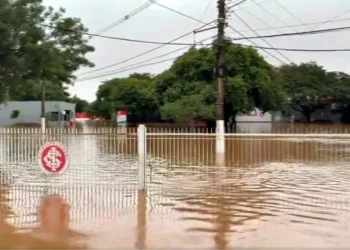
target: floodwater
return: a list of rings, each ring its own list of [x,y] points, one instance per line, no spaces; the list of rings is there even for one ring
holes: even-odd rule
[[[223,249],[235,247],[316,247],[350,247],[349,229],[350,223],[350,138],[327,138],[243,136],[226,138],[226,165],[222,167],[215,166],[214,137],[208,136],[195,137],[150,135],[148,142],[147,167],[147,191],[137,191],[138,169],[136,134],[131,133],[123,138],[110,134],[90,134],[87,127],[84,135],[49,135],[45,138],[29,134],[13,136],[5,135],[0,139],[0,181],[0,248],[48,249],[52,248],[69,249],[124,248],[204,248]],[[70,167],[61,177],[49,178],[43,175],[38,167],[37,150],[44,141],[59,141],[65,144],[70,154]],[[271,130],[264,125],[257,124],[248,129],[259,132],[259,127],[266,132]],[[335,129],[324,126],[317,130],[328,131]],[[341,127],[336,132],[345,133],[348,129]],[[300,128],[305,134],[305,128]]]

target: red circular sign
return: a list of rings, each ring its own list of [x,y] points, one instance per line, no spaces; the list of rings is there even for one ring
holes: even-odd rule
[[[58,175],[63,173],[66,169],[68,165],[68,154],[66,148],[61,143],[55,142],[51,142],[53,143],[47,143],[41,147],[40,151],[39,152],[39,164],[42,170],[46,173],[53,175]]]

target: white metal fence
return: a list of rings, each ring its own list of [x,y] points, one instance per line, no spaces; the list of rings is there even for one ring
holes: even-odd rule
[[[228,167],[239,166],[256,166],[273,162],[289,163],[293,162],[297,163],[320,162],[327,164],[349,163],[350,135],[347,130],[323,130],[319,134],[317,130],[307,131],[294,131],[289,129],[289,134],[282,130],[275,133],[245,133],[225,134],[225,157],[224,168],[217,166],[217,154],[216,150],[217,138],[216,134],[204,129],[198,129],[190,133],[188,129],[166,128],[146,128],[141,125],[138,129],[128,128],[126,133],[120,134],[116,128],[80,129],[47,129],[44,135],[39,128],[6,128],[0,130],[0,171],[3,184],[13,182],[23,185],[57,186],[82,185],[110,185],[118,187],[126,192],[135,190],[137,186],[141,189],[145,189],[147,180],[153,178],[154,182],[162,183],[165,179],[178,175],[191,175],[195,172],[207,171],[208,175],[212,171],[218,173]],[[60,142],[66,146],[70,157],[69,168],[65,174],[56,178],[49,178],[41,172],[38,166],[38,150],[46,142]],[[204,167],[215,166],[211,171]]]
[[[231,180],[247,179],[247,175],[263,175],[264,166],[269,165],[269,171],[281,172],[281,165],[300,164],[317,166],[350,164],[350,131],[343,129],[281,130],[270,133],[245,133],[225,134],[225,165],[217,165],[216,156],[216,134],[206,129],[164,128],[146,128],[142,126],[137,129],[129,127],[124,134],[119,134],[117,128],[47,129],[43,135],[41,129],[27,128],[10,128],[0,129],[0,190],[7,190],[8,199],[12,200],[12,205],[17,212],[29,216],[21,216],[16,224],[31,226],[35,221],[33,208],[38,205],[42,196],[55,193],[64,197],[72,206],[76,214],[90,218],[95,216],[100,218],[94,207],[103,207],[110,210],[110,217],[116,217],[126,211],[123,207],[129,207],[128,211],[134,211],[137,202],[136,195],[138,189],[148,189],[151,195],[157,190],[161,192],[163,199],[166,200],[168,192],[172,192],[171,197],[176,197],[176,192],[191,193],[194,189],[196,195],[207,195],[210,190],[220,191],[231,188],[227,183]],[[65,145],[70,156],[69,169],[61,176],[49,179],[38,167],[38,150],[46,142],[59,142]],[[85,220],[76,215],[75,220]],[[0,205],[3,199],[0,192]],[[102,195],[102,199],[96,198]],[[275,166],[274,171],[271,165]],[[168,210],[166,206],[162,208]]]

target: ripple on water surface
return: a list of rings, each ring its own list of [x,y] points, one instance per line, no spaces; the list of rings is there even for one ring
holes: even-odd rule
[[[15,165],[4,165],[0,192],[2,216],[0,223],[0,247],[28,247],[47,246],[49,240],[51,246],[61,246],[65,241],[67,247],[105,248],[110,247],[127,248],[196,247],[211,248],[250,247],[349,247],[350,206],[348,196],[350,189],[350,165],[342,163],[336,164],[304,163],[263,163],[248,167],[175,166],[163,159],[154,157],[148,159],[149,169],[147,174],[148,188],[147,193],[137,191],[137,157],[114,154],[100,153],[96,156],[86,159],[76,157],[66,175],[55,179],[46,179],[37,168],[33,160],[29,163],[17,161]],[[54,195],[61,197],[63,201],[69,205],[69,226],[52,219],[42,219],[37,212],[43,201]],[[49,221],[60,228],[60,233],[53,228],[48,228]],[[20,240],[18,232],[26,236]]]

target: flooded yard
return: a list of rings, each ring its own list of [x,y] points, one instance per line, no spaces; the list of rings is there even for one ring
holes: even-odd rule
[[[138,191],[137,180],[138,165],[136,136],[132,134],[122,138],[110,133],[104,134],[85,133],[77,135],[50,135],[42,139],[36,135],[4,135],[0,141],[1,180],[0,193],[0,248],[59,248],[63,249],[130,248],[204,248],[223,249],[237,247],[349,247],[350,205],[350,161],[349,156],[350,138],[314,138],[234,137],[226,139],[226,165],[222,167],[215,166],[214,152],[215,142],[212,137],[190,138],[150,137],[148,143],[147,168],[147,191]],[[70,156],[70,166],[65,174],[56,178],[47,178],[38,167],[37,151],[43,141],[59,140],[67,146]]]

